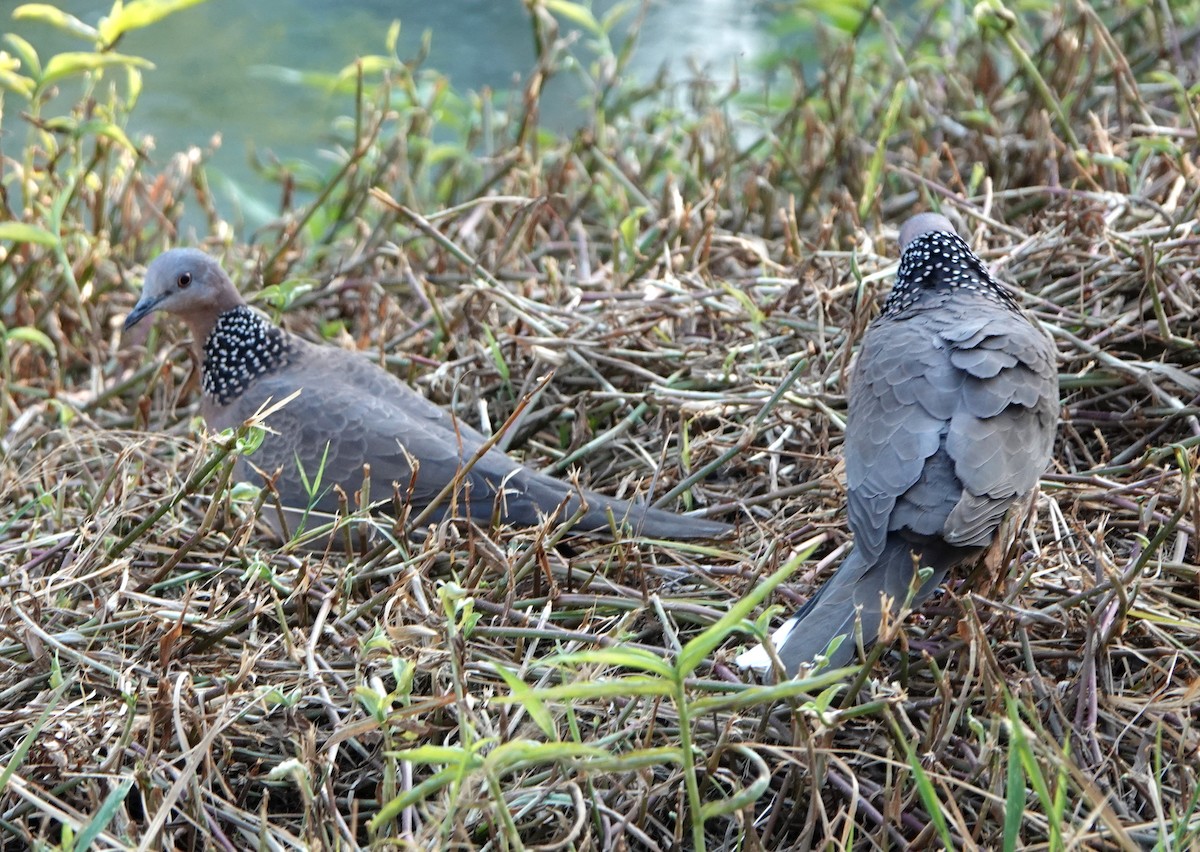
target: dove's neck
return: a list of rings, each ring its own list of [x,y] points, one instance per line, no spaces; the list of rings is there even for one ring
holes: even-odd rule
[[[244,305],[240,305],[219,315],[204,340],[202,352],[202,387],[205,395],[219,405],[225,405],[240,396],[260,376],[274,371],[286,364],[295,349],[286,333]]]
[[[925,304],[936,305],[948,298],[977,298],[1013,311],[1020,310],[1006,289],[996,282],[980,259],[956,233],[938,230],[923,233],[911,239],[904,251],[893,288],[884,307],[884,314],[898,314]]]

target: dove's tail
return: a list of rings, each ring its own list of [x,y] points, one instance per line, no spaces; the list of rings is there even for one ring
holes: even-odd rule
[[[668,540],[699,539],[715,539],[727,536],[735,529],[732,525],[718,521],[678,514],[577,488],[564,481],[523,469],[520,476],[513,479],[516,488],[520,489],[520,499],[506,499],[501,502],[501,519],[507,523],[522,525],[536,525],[544,516],[553,515],[560,521],[565,521],[577,513],[582,505],[585,510],[572,526],[575,531],[605,534],[615,528],[629,535]],[[491,505],[483,504],[484,510],[491,512]]]
[[[583,530],[602,531],[610,529],[609,512],[619,527],[627,529],[634,535],[650,538],[671,540],[684,539],[713,539],[725,537],[733,531],[733,526],[723,522],[678,514],[585,491],[588,508],[579,525]]]
[[[891,613],[895,613],[906,598],[916,572],[922,566],[933,567],[933,572],[914,596],[913,606],[928,598],[942,581],[950,567],[965,557],[964,549],[937,542],[915,544],[899,535],[891,534],[880,556],[867,565],[858,550],[852,551],[835,573],[771,638],[788,676],[794,676],[802,664],[810,664],[817,656],[825,653],[832,640],[839,636],[844,637],[837,649],[828,655],[829,665],[836,668],[851,663],[857,654],[856,617],[860,627],[864,649],[876,639],[881,625],[884,596],[888,598]],[[760,645],[740,655],[737,660],[739,667],[766,670],[771,664],[766,650]]]

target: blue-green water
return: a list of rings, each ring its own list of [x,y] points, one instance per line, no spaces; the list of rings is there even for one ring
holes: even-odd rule
[[[392,21],[401,21],[400,58],[416,56],[426,32],[431,36],[431,52],[424,66],[446,75],[457,91],[510,90],[518,87],[535,63],[531,20],[522,0],[442,0],[435,2],[368,0],[210,0],[125,37],[117,49],[152,60],[156,69],[146,73],[144,91],[131,123],[130,132],[154,136],[156,163],[192,145],[207,148],[217,133],[223,141],[211,160],[212,167],[247,194],[270,204],[277,190],[250,168],[250,152],[313,161],[330,138],[331,121],[352,110],[348,97],[284,80],[270,68],[335,73],[363,55],[385,53],[385,35]],[[648,5],[631,72],[645,78],[666,64],[676,76],[687,73],[689,59],[720,80],[751,68],[757,56],[771,45],[768,15],[748,0],[659,0]],[[576,108],[584,89],[578,78],[562,74],[546,88],[541,119],[557,129],[569,129],[582,119]],[[31,41],[45,60],[56,51],[91,47],[38,23],[7,20],[16,3],[0,2],[5,27]],[[58,6],[93,26],[111,8],[110,0],[63,0]],[[595,57],[587,45],[588,35],[579,33],[573,51],[585,62]],[[598,19],[616,6],[616,0],[598,0],[592,5]],[[262,218],[252,210],[242,210],[251,223]],[[564,34],[574,26],[563,20]]]

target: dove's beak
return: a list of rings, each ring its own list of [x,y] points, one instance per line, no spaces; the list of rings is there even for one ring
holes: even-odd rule
[[[124,329],[129,330],[147,315],[154,311],[164,297],[160,296],[151,298],[143,295],[134,308],[127,317],[124,324]]]

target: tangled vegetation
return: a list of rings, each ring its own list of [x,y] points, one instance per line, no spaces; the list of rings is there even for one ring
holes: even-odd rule
[[[0,54],[0,382],[0,761],[0,833],[26,848],[431,848],[646,849],[915,848],[1182,849],[1200,845],[1200,540],[1194,469],[1200,461],[1200,172],[1200,19],[1191,3],[950,4],[893,18],[882,3],[779,15],[820,35],[807,62],[778,57],[768,86],[621,82],[630,54],[585,7],[566,0],[526,0],[539,58],[520,91],[469,96],[387,44],[328,80],[346,98],[334,168],[272,166],[282,202],[272,227],[241,235],[209,192],[204,151],[150,152],[127,127],[142,86],[155,86],[148,62],[119,52],[121,36],[191,2],[129,0],[94,29],[44,5],[20,7],[78,35],[82,50],[50,57],[10,34]],[[943,210],[1053,335],[1060,352],[1063,425],[1030,525],[1016,537],[1004,576],[947,590],[889,632],[867,665],[780,684],[755,684],[730,666],[734,654],[807,597],[848,547],[840,450],[850,355],[895,274],[895,224],[920,209]],[[254,434],[207,435],[194,415],[198,383],[182,329],[166,321],[122,335],[144,263],[180,238],[185,215],[253,301],[299,335],[365,351],[486,432],[508,424],[504,447],[529,463],[607,492],[738,521],[737,538],[706,546],[585,539],[556,528],[486,530],[448,520],[351,555],[314,553],[272,541],[256,518],[267,492],[228,481],[231,460]],[[582,74],[591,93],[586,127],[556,136],[538,121],[544,81],[558,73]],[[567,24],[585,31],[595,62],[565,62]],[[64,108],[54,92],[77,84],[81,95]]]

